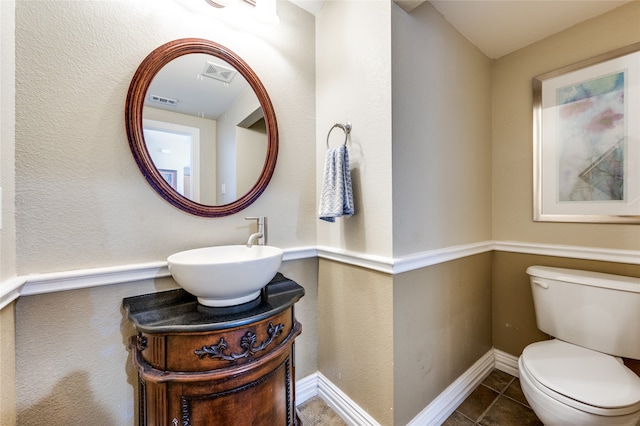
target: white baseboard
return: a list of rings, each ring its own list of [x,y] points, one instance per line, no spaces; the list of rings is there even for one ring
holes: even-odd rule
[[[494,348],[486,353],[437,397],[413,419],[406,426],[441,425],[471,393],[491,372],[494,368],[512,375],[518,377],[518,357],[509,354]],[[319,396],[348,424],[354,426],[379,426],[381,425],[360,407],[335,385],[319,372],[317,372],[296,382],[296,401],[298,405],[315,396]]]
[[[312,397],[318,396],[346,422],[349,426],[379,426],[381,425],[377,422],[335,385],[319,372],[317,372],[297,381],[296,382],[296,405],[300,406]]]
[[[495,366],[494,350],[492,349],[482,357],[449,386],[424,409],[412,420],[406,425],[408,426],[441,425],[455,410],[471,393],[491,372]]]
[[[318,373],[315,373],[296,381],[295,385],[295,389],[296,405],[300,405],[310,399],[318,395]]]
[[[518,357],[512,355],[494,348],[495,368],[516,377],[519,377],[518,362]]]
[[[323,375],[318,372],[318,394],[349,426],[380,426],[380,424],[360,407],[343,392]]]

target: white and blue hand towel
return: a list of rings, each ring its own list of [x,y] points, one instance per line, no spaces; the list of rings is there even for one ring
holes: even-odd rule
[[[335,217],[346,216],[350,216],[354,214],[353,194],[349,164],[349,159],[347,147],[343,144],[341,147],[328,149],[325,160],[324,173],[319,212],[319,218],[328,222],[335,222]]]

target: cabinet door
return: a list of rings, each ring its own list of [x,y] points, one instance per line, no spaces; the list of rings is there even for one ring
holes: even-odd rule
[[[291,381],[292,377],[291,351],[287,351],[275,360],[240,376],[223,380],[203,383],[169,383],[168,387],[171,403],[170,412],[179,413],[179,424],[183,426],[215,425],[226,426],[289,426],[294,424],[294,412]]]

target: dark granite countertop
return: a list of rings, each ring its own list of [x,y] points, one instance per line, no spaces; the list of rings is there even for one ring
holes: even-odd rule
[[[304,296],[304,289],[295,282],[278,273],[267,286],[258,299],[244,304],[230,307],[209,307],[199,304],[196,297],[181,289],[130,297],[123,299],[123,307],[127,313],[129,319],[134,325],[137,331],[153,334],[184,332],[196,332],[211,331],[246,325],[269,317],[287,309]]]

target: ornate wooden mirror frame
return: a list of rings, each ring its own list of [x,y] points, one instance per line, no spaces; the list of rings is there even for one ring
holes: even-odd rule
[[[255,72],[238,56],[223,46],[205,39],[185,38],[169,42],[152,51],[139,66],[131,81],[125,107],[125,122],[130,147],[137,164],[144,176],[157,193],[168,202],[178,208],[191,214],[204,217],[215,217],[231,215],[249,206],[260,196],[267,186],[274,172],[278,150],[278,133],[275,113],[267,92]],[[195,202],[177,192],[162,176],[154,164],[146,146],[143,130],[143,107],[149,86],[157,73],[171,61],[181,56],[194,53],[209,54],[228,62],[245,78],[255,93],[263,110],[267,131],[268,140],[267,153],[262,171],[253,187],[246,193],[231,203],[220,205],[206,205]]]

